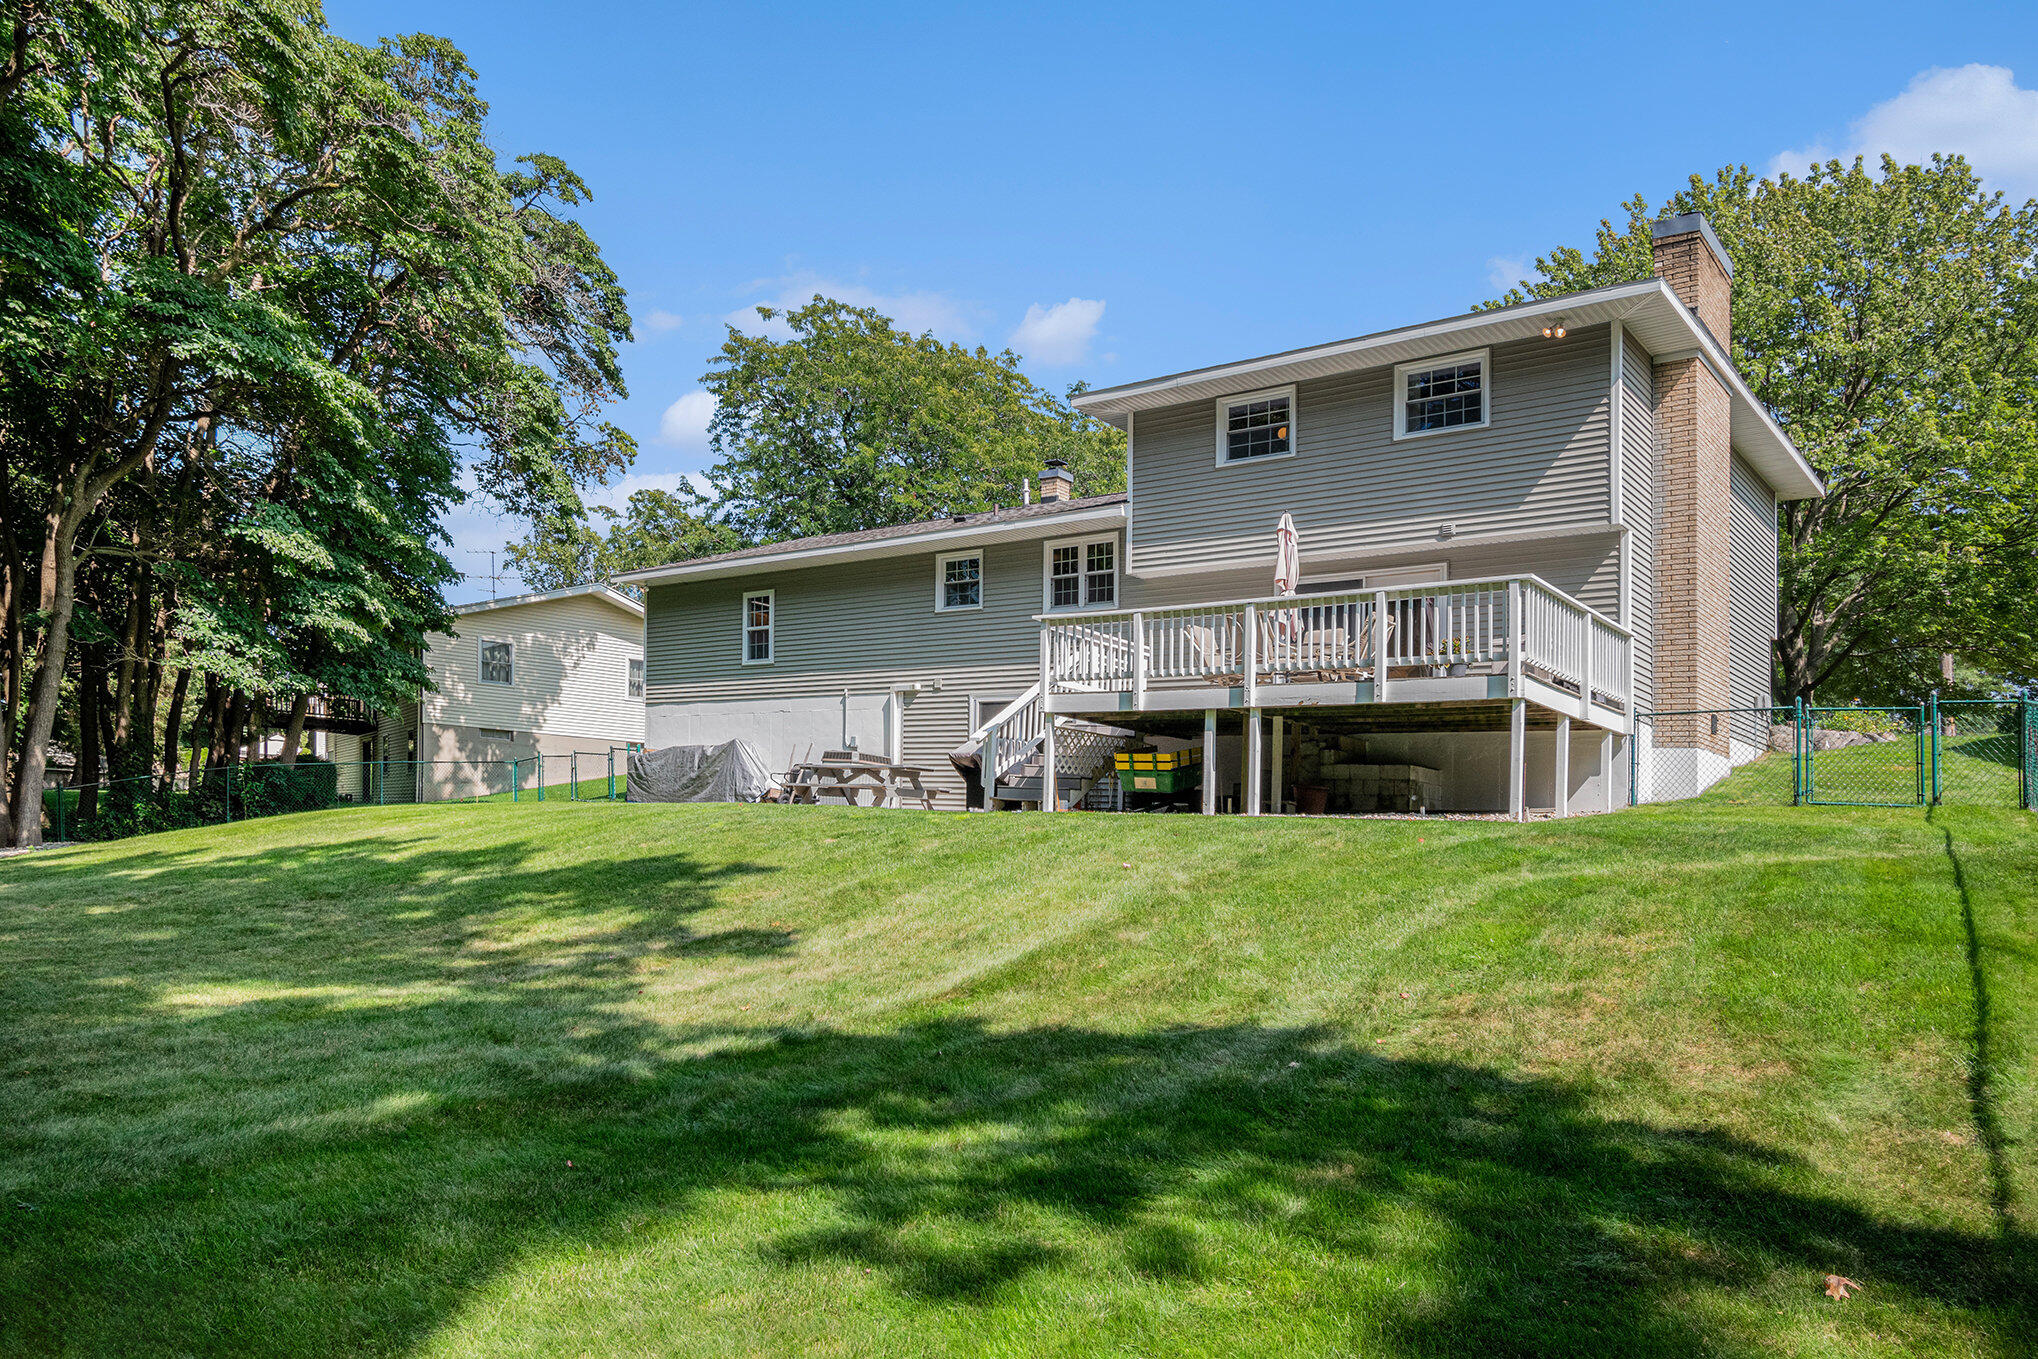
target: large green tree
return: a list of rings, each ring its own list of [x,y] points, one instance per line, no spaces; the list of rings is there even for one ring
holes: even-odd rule
[[[709,429],[717,461],[707,474],[731,523],[749,540],[764,541],[885,526],[1020,502],[1022,482],[1052,456],[1068,461],[1083,495],[1121,490],[1125,480],[1123,435],[1082,415],[1023,375],[1017,354],[961,346],[903,332],[877,311],[819,297],[792,310],[758,309],[765,321],[782,320],[792,333],[784,340],[732,330],[703,382],[718,404]]]
[[[1936,155],[1930,165],[1830,163],[1762,180],[1740,166],[1693,179],[1653,213],[1640,195],[1623,205],[1623,219],[1604,221],[1592,249],[1560,248],[1535,262],[1540,275],[1500,301],[1556,295],[1650,275],[1650,222],[1663,212],[1706,213],[1734,262],[1733,355],[1740,370],[1829,486],[1825,498],[1788,504],[1779,526],[1782,583],[1776,652],[1778,693],[1793,696],[1892,698],[1915,695],[1949,652],[1996,684],[2038,674],[2038,276],[2038,203],[2014,204],[1985,191],[1962,158]]]
[[[553,516],[539,522],[525,540],[508,546],[507,562],[525,583],[540,591],[611,580],[618,574],[731,550],[745,545],[739,533],[719,516],[708,498],[686,486],[673,491],[649,489],[633,493],[621,514],[607,506],[594,506],[587,520]]]
[[[9,835],[36,838],[45,753],[70,689],[79,695],[78,724],[144,772],[173,759],[180,704],[194,672],[206,679],[199,725],[215,751],[228,745],[253,711],[281,700],[299,717],[313,689],[384,700],[421,681],[417,643],[447,620],[440,589],[452,578],[437,526],[466,456],[477,483],[513,510],[533,515],[578,513],[577,487],[626,465],[633,446],[598,414],[622,389],[615,345],[629,333],[621,287],[570,214],[586,188],[556,159],[529,156],[504,172],[484,136],[484,108],[463,57],[445,40],[415,35],[364,48],[328,34],[315,8],[266,0],[51,3],[0,9],[0,134],[11,153],[1,184],[0,234],[42,242],[0,273],[0,405],[5,571]],[[156,762],[156,699],[173,671],[169,752]],[[74,621],[95,651],[70,655]]]

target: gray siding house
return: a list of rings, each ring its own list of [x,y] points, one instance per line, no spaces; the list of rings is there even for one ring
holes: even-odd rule
[[[1631,741],[1644,786],[1704,786],[1762,749],[1768,720],[1758,711],[1676,735],[1637,719],[1638,712],[1769,706],[1778,501],[1821,495],[1822,485],[1729,363],[1731,266],[1702,216],[1658,222],[1655,278],[1087,392],[1076,404],[1128,433],[1128,493],[1078,498],[1065,470],[1050,464],[1036,504],[860,533],[779,543],[631,574],[646,590],[647,744],[749,740],[774,764],[812,749],[850,747],[928,768],[956,804],[1070,805],[1095,785],[1113,747],[1133,739],[1204,752],[1203,809],[1277,810],[1331,758],[1347,766],[1416,766],[1419,803],[1433,810],[1582,811],[1626,801]],[[1276,527],[1286,513],[1299,530],[1300,580],[1292,596],[1275,589]],[[953,751],[975,756],[977,776],[954,772]]]

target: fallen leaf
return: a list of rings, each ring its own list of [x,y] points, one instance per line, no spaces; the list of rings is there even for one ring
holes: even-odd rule
[[[1846,1300],[1850,1295],[1849,1290],[1862,1287],[1858,1283],[1843,1276],[1829,1274],[1825,1276],[1825,1292],[1828,1297],[1838,1300]]]
[[[572,1168],[574,1164],[570,1159],[566,1161],[567,1167]]]

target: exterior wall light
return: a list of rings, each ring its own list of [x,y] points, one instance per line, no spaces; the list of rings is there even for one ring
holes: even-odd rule
[[[1547,339],[1563,339],[1567,333],[1566,318],[1559,316],[1546,323],[1542,330],[1543,337]]]

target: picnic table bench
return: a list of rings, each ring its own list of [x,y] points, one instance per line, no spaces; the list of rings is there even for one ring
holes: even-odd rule
[[[932,811],[936,792],[926,789],[922,783],[923,767],[870,760],[854,759],[799,762],[792,766],[787,783],[787,802],[815,805],[825,802],[856,806],[895,807],[911,803]]]

